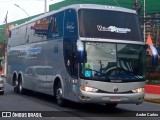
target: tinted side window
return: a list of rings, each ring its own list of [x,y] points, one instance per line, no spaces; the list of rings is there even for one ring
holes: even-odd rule
[[[25,26],[18,27],[12,30],[11,29],[12,35],[10,39],[9,37],[8,45],[11,46],[15,46],[25,44],[27,31],[27,25],[23,25]]]
[[[49,39],[53,39],[55,38],[62,37],[63,35],[63,22],[64,12],[61,12],[41,19],[29,24],[27,27],[27,31],[26,42],[29,43],[35,42],[42,41]]]
[[[46,18],[42,18],[42,19],[36,21],[32,23],[28,24],[27,29],[28,29],[26,38],[26,42],[29,43],[35,42],[42,41],[47,39],[46,34],[47,36],[48,27],[48,23]]]
[[[60,12],[60,13],[55,14],[49,17],[48,18],[48,29],[47,38],[50,39],[61,37],[63,36],[63,26],[64,12]]]

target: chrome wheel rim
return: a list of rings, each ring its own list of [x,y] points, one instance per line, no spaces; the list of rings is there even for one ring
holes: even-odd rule
[[[58,88],[56,92],[56,94],[57,102],[60,103],[62,99],[62,88]]]

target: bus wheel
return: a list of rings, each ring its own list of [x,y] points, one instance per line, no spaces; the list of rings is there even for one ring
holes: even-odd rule
[[[14,91],[16,93],[20,92],[18,90],[18,80],[15,80]]]
[[[60,81],[56,87],[56,92],[55,90],[56,94],[55,92],[56,97],[56,101],[58,105],[62,107],[63,105],[64,107],[64,100],[62,95],[63,93],[62,87]]]
[[[20,94],[24,94],[24,88],[22,86],[22,81],[23,80],[19,79],[18,84],[18,93]]]
[[[119,104],[117,103],[108,103],[107,105],[106,103],[106,108],[109,109],[113,109]]]

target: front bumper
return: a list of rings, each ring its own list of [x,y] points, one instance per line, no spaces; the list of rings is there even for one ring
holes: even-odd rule
[[[144,92],[142,93],[136,93],[120,94],[117,93],[117,94],[100,93],[96,93],[81,91],[81,94],[79,96],[79,102],[84,103],[126,103],[135,104],[139,104],[143,103],[144,99]]]

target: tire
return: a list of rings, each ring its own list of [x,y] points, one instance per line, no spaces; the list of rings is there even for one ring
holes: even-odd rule
[[[18,93],[21,94],[25,94],[25,91],[22,85],[22,82],[21,77],[18,82]]]
[[[14,92],[18,94],[19,93],[18,86],[18,80],[15,81]]]
[[[55,92],[56,101],[59,106],[63,107],[65,105],[65,101],[63,97],[63,91],[61,83],[59,82],[56,87]]]

